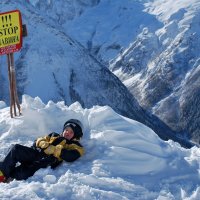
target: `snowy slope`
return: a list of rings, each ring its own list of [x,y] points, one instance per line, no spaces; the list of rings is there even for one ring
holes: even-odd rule
[[[4,1],[0,3],[3,5],[2,10],[9,10],[18,9],[22,11],[23,23],[27,24],[28,33],[28,37],[24,39],[23,49],[20,52],[15,54],[18,91],[20,96],[24,94],[30,95],[34,97],[39,96],[44,102],[48,102],[50,100],[57,101],[64,100],[66,104],[71,104],[72,102],[79,101],[83,107],[90,107],[94,105],[107,105],[111,106],[118,112],[131,117],[144,116],[137,102],[126,88],[117,77],[110,72],[106,67],[99,62],[80,44],[68,36],[64,31],[55,25],[57,23],[49,21],[42,17],[42,14],[35,9],[30,3],[22,1],[15,2],[9,1]],[[9,101],[9,94],[6,63],[6,56],[1,57],[1,64],[6,67],[0,68],[0,88],[0,98],[8,103]]]
[[[70,200],[81,199],[89,200],[100,199],[125,200],[129,199],[148,200],[154,199],[165,200],[179,199],[196,200],[200,198],[199,172],[200,170],[200,152],[198,148],[194,147],[188,150],[181,148],[178,144],[171,141],[167,142],[160,140],[156,134],[150,129],[142,124],[122,116],[116,113],[108,106],[101,107],[96,105],[90,109],[83,109],[79,103],[77,102],[68,107],[62,102],[55,103],[51,101],[45,104],[38,98],[33,99],[29,96],[23,96],[23,101],[22,106],[23,112],[23,116],[12,119],[9,116],[9,109],[4,102],[0,102],[0,159],[2,159],[12,144],[18,143],[30,146],[33,140],[40,136],[45,135],[52,131],[61,132],[63,123],[70,118],[75,118],[81,120],[84,126],[84,135],[82,142],[86,150],[85,154],[82,158],[75,162],[70,164],[64,163],[55,170],[49,168],[40,170],[32,177],[25,181],[14,181],[8,184],[4,183],[0,183],[0,199],[4,200],[8,199],[12,200],[21,199],[28,200],[32,199],[37,200],[42,200],[46,199],[57,200],[66,199]]]
[[[57,22],[64,31],[78,41],[92,54],[104,63],[108,63],[112,59],[127,46],[141,31],[144,27],[148,26],[153,32],[160,24],[153,15],[143,12],[145,8],[143,3],[146,1],[128,0],[114,0],[116,1],[108,0],[93,0],[81,1],[77,0],[69,1],[60,1],[56,2],[50,1],[36,1],[30,0],[30,2],[44,17],[50,21]]]

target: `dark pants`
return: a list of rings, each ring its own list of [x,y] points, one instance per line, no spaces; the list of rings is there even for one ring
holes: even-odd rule
[[[38,169],[53,165],[57,162],[56,158],[52,156],[46,156],[45,154],[38,151],[32,148],[16,144],[11,149],[5,158],[1,163],[0,161],[0,170],[2,171],[6,178],[10,178],[8,177],[14,178],[17,180],[21,180],[26,179],[34,174]]]

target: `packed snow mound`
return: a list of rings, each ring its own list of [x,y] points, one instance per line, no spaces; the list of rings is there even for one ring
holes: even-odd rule
[[[200,195],[199,176],[200,151],[196,146],[191,149],[184,149],[178,144],[171,141],[167,142],[162,141],[151,129],[136,121],[124,117],[113,111],[110,107],[106,106],[102,107],[96,106],[90,109],[83,109],[78,102],[71,105],[67,106],[62,102],[55,103],[50,100],[46,105],[38,98],[33,98],[24,94],[22,104],[22,116],[11,119],[9,115],[9,108],[4,106],[0,111],[0,159],[1,161],[11,145],[17,143],[30,146],[37,137],[43,136],[53,131],[60,133],[62,130],[64,122],[72,118],[78,119],[82,122],[84,135],[81,142],[85,148],[85,155],[77,161],[73,163],[64,163],[54,170],[48,168],[37,171],[34,176],[25,181],[14,181],[8,184],[1,183],[0,192],[2,199],[67,199],[107,199],[161,199],[164,197],[167,199],[180,199],[185,196],[188,199],[197,199]]]

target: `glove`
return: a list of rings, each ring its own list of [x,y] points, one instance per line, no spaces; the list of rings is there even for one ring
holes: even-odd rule
[[[52,155],[53,154],[55,150],[55,146],[51,145],[50,145],[43,151],[48,155]]]
[[[45,149],[49,146],[49,142],[43,141],[41,141],[39,145],[39,146],[41,149]]]
[[[53,145],[49,145],[44,151],[47,155],[52,155],[57,158],[60,158],[61,150],[62,152],[63,146],[62,145],[58,145],[54,146]]]
[[[38,138],[36,141],[36,147],[38,147],[44,149],[48,147],[49,146],[49,142],[47,142],[45,138],[41,137],[42,138]]]

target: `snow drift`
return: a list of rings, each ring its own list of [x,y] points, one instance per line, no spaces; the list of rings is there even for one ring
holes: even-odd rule
[[[50,101],[45,105],[40,98],[32,98],[29,96],[23,96],[22,109],[23,115],[12,120],[9,115],[9,109],[4,102],[0,102],[0,159],[2,159],[12,144],[18,143],[30,146],[37,137],[45,135],[53,131],[58,132],[62,132],[63,123],[70,118],[75,118],[81,121],[84,127],[84,135],[82,143],[86,151],[84,156],[74,163],[64,163],[55,170],[48,168],[37,171],[34,176],[25,181],[14,181],[8,184],[0,183],[0,189],[1,199],[39,199],[107,199],[169,199],[198,199],[200,196],[199,175],[200,169],[200,151],[196,146],[191,149],[184,149],[178,144],[171,141],[167,142],[162,141],[153,131],[144,125],[136,121],[124,117],[116,113],[108,106],[101,107],[96,105],[90,109],[83,109],[78,102],[71,105],[67,106],[62,102],[55,103]]]

